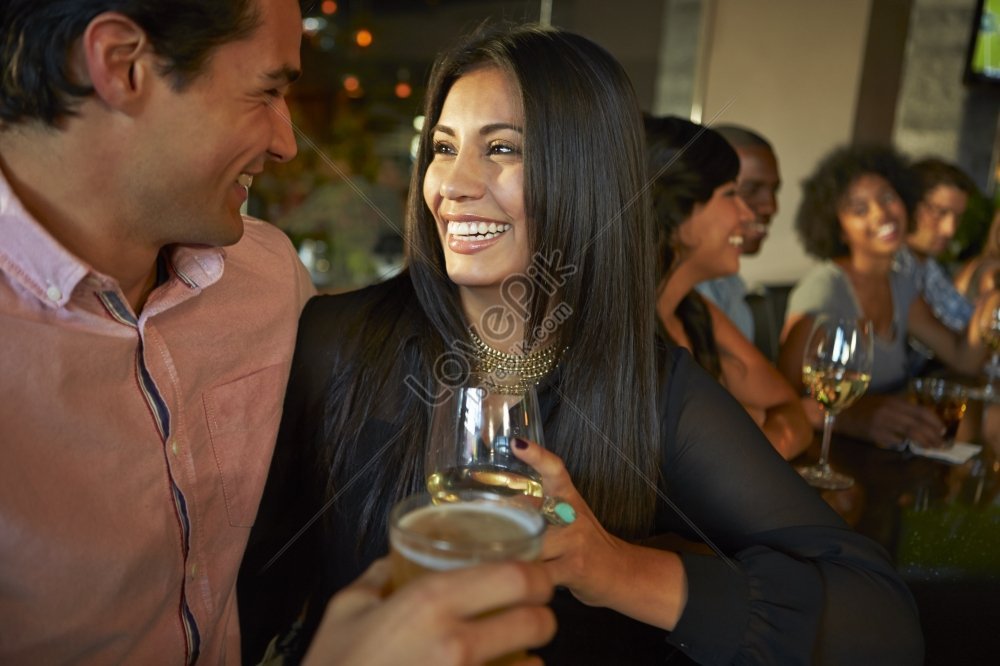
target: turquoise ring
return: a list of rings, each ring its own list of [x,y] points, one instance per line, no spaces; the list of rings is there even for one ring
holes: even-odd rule
[[[563,527],[571,525],[576,520],[576,512],[572,505],[562,499],[550,496],[546,496],[543,500],[541,507],[541,513],[548,523],[557,526]]]

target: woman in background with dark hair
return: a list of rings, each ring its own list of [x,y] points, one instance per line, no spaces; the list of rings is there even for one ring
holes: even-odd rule
[[[724,385],[752,416],[777,451],[788,460],[806,450],[812,438],[812,430],[796,393],[785,379],[715,304],[702,297],[693,287],[701,281],[738,273],[744,227],[755,217],[735,191],[740,159],[734,149],[716,131],[683,119],[646,117],[645,122],[654,209],[657,218],[660,276],[657,311],[669,339],[692,352],[697,362]]]
[[[875,337],[874,365],[869,391],[837,417],[836,430],[895,449],[909,439],[922,447],[939,448],[943,443],[943,425],[931,409],[909,403],[899,392],[908,380],[907,335],[913,336],[951,368],[970,375],[979,371],[985,356],[977,325],[970,325],[966,335],[956,334],[938,321],[913,282],[894,270],[894,259],[909,229],[908,219],[918,196],[918,184],[905,159],[887,146],[842,147],[827,156],[804,184],[804,194],[796,219],[796,227],[808,254],[825,261],[805,276],[790,294],[778,366],[796,389],[803,391],[801,358],[816,315],[823,313],[871,320]],[[814,427],[821,427],[822,416],[815,401],[803,399]]]
[[[642,123],[630,83],[621,66],[597,45],[572,33],[529,26],[476,33],[436,61],[428,88],[425,117],[411,188],[406,232],[408,273],[360,292],[314,298],[303,313],[278,447],[240,587],[241,617],[270,620],[253,631],[265,641],[310,598],[310,612],[387,549],[386,517],[395,499],[426,488],[423,465],[430,411],[442,359],[463,349],[474,368],[487,356],[503,365],[531,364],[540,376],[538,390],[548,451],[522,440],[512,450],[539,472],[546,493],[573,505],[576,521],[548,529],[541,556],[555,584],[563,588],[553,601],[560,632],[541,653],[552,664],[665,663],[679,651],[701,663],[765,662],[916,663],[922,654],[919,627],[911,599],[882,550],[854,532],[778,457],[738,403],[682,351],[668,349],[655,335],[654,229],[646,199]],[[667,533],[710,544],[717,554],[679,552],[643,546],[644,539]],[[547,338],[538,334],[538,323],[558,307],[570,314]],[[512,303],[504,284],[521,279],[521,301]],[[318,516],[324,525],[296,541],[296,532]],[[262,565],[291,543],[262,577]]]

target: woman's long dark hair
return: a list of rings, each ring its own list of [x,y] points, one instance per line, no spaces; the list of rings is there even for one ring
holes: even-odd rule
[[[693,214],[695,206],[709,202],[717,188],[736,179],[739,171],[739,155],[720,134],[709,128],[678,117],[659,117],[645,116],[645,126],[650,176],[653,180],[652,195],[658,233],[659,279],[664,286],[677,261],[677,230]],[[678,303],[676,314],[681,321],[692,348],[692,353],[701,366],[718,379],[722,373],[718,347],[714,337],[710,313],[702,297],[693,290]]]
[[[524,195],[534,261],[527,274],[538,277],[543,270],[561,284],[551,295],[540,283],[531,291],[526,343],[537,342],[538,323],[557,306],[568,318],[545,340],[566,348],[559,369],[559,402],[546,445],[562,457],[578,489],[606,528],[623,536],[643,534],[651,527],[655,504],[659,441],[656,409],[654,230],[643,188],[645,174],[642,126],[633,90],[624,70],[606,51],[582,37],[554,29],[524,26],[481,29],[435,61],[428,88],[424,125],[410,187],[406,228],[407,273],[385,301],[371,306],[359,348],[335,380],[325,418],[328,451],[332,453],[330,491],[335,492],[362,463],[352,453],[352,442],[378,415],[380,395],[398,396],[401,380],[420,387],[387,408],[399,438],[363,482],[370,488],[360,518],[371,529],[382,529],[390,502],[423,486],[423,459],[430,409],[425,397],[434,393],[444,359],[467,343],[469,322],[464,318],[456,286],[448,279],[435,221],[423,200],[423,177],[433,157],[431,135],[451,86],[464,72],[483,65],[500,67],[518,86],[524,117]],[[385,339],[403,339],[398,349],[385,349]]]

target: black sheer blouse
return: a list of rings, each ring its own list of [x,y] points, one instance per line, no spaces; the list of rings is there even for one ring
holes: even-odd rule
[[[688,603],[673,633],[637,622],[611,610],[584,606],[563,590],[553,602],[559,626],[555,640],[540,653],[548,664],[682,663],[686,658],[702,664],[756,663],[919,664],[923,657],[922,637],[913,600],[881,547],[851,530],[773,449],[742,407],[684,351],[662,346],[657,357],[665,378],[658,395],[661,430],[661,476],[654,532],[696,541],[711,540],[723,555],[682,551],[688,586]],[[365,331],[366,303],[377,301],[381,290],[406,288],[399,279],[352,294],[314,297],[303,313],[276,456],[240,580],[239,599],[246,662],[255,662],[275,633],[290,637],[288,653],[303,648],[329,596],[358,576],[373,559],[388,553],[385,534],[358,539],[358,505],[370,479],[362,467],[400,430],[391,417],[367,422],[357,449],[358,475],[353,485],[341,489],[333,502],[323,489],[326,476],[304,452],[314,449],[320,412],[334,366]],[[259,571],[305,524],[327,506],[321,522],[306,530],[262,575]],[[541,409],[558,418],[556,391],[540,386]],[[303,627],[290,633],[288,629],[308,599],[309,607]]]

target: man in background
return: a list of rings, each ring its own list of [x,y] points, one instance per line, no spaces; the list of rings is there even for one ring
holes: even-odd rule
[[[283,96],[298,73],[302,15],[296,0],[176,0],[165,4],[138,0],[6,0],[0,8],[0,327],[0,550],[0,663],[236,663],[240,662],[236,577],[271,459],[300,309],[314,290],[292,246],[278,229],[239,214],[253,179],[269,162],[287,162],[297,151]],[[443,646],[480,660],[547,641],[555,624],[543,607],[552,587],[539,566],[513,564],[427,578],[385,601],[381,594],[387,580],[384,561],[330,603],[312,658],[357,663],[433,662]],[[517,607],[490,618],[474,619],[497,607]]]
[[[904,247],[897,256],[897,270],[912,276],[917,283],[920,291],[938,319],[954,331],[965,330],[973,313],[973,305],[955,289],[951,278],[937,260],[948,248],[968,204],[969,197],[976,191],[975,185],[965,173],[955,166],[937,158],[928,158],[915,163],[912,167],[919,184],[919,198],[912,211],[913,221]]]
[[[969,196],[976,191],[975,185],[965,173],[955,166],[937,158],[928,158],[912,164],[918,185],[917,203],[912,204],[911,225],[905,244],[896,255],[894,269],[915,283],[919,292],[939,320],[952,331],[961,332],[966,329],[974,313],[974,305],[955,288],[951,277],[937,260],[948,248],[967,207]],[[912,373],[920,372],[932,356],[931,352],[912,337],[909,342],[908,362]]]
[[[736,125],[712,126],[735,148],[740,160],[740,168],[737,180],[737,192],[754,214],[754,220],[744,229],[741,253],[746,256],[756,256],[767,237],[772,218],[778,209],[777,195],[781,182],[777,159],[771,144],[764,138],[752,130]],[[749,340],[755,341],[755,324],[752,312],[746,300],[748,288],[739,273],[700,283],[695,288],[704,296],[718,305]]]

